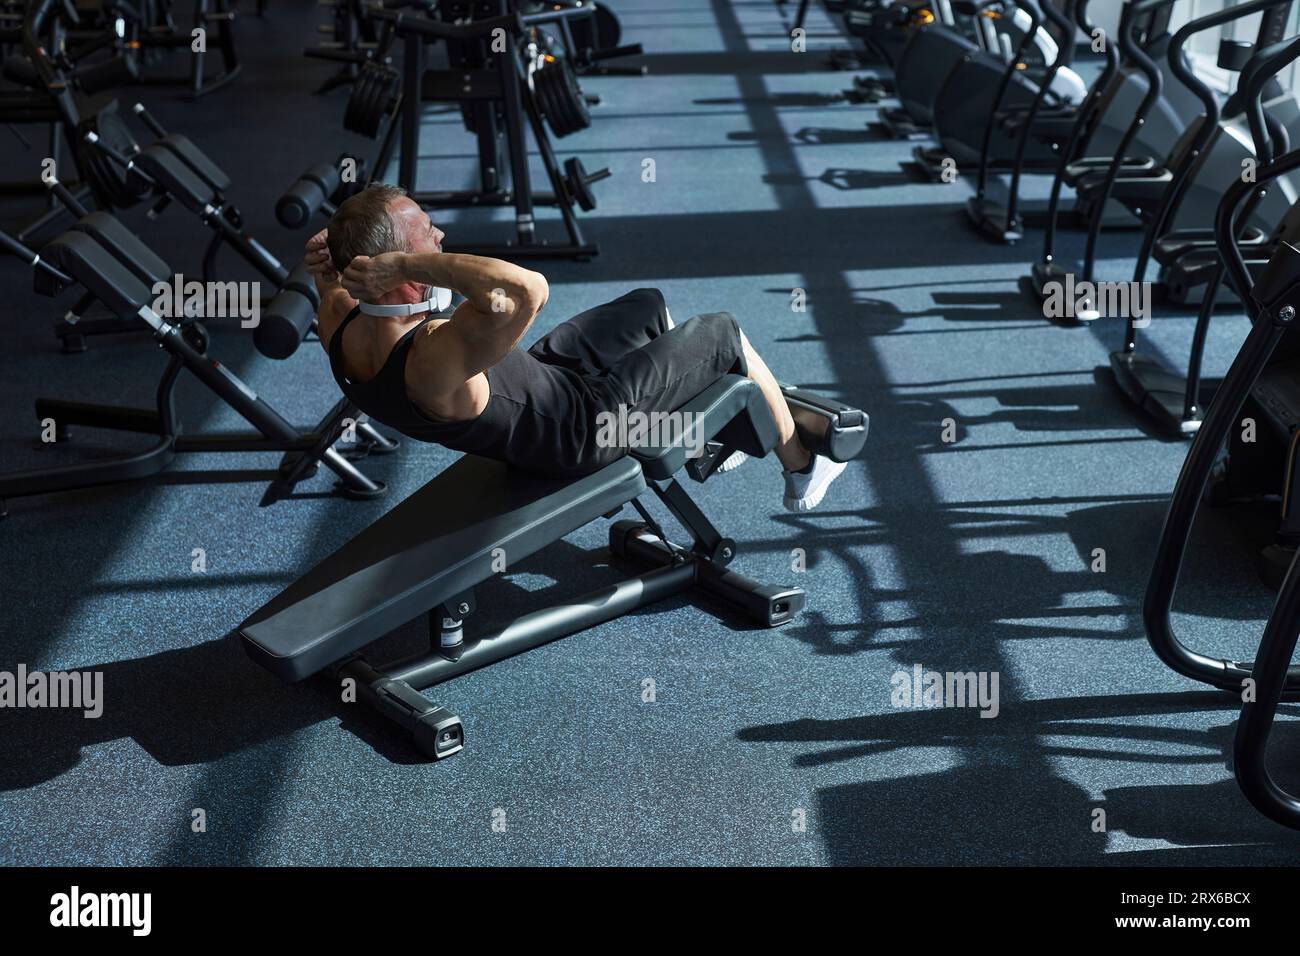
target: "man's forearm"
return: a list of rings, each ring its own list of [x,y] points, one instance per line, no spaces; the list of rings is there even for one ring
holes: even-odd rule
[[[546,297],[546,282],[540,274],[499,259],[452,253],[412,253],[405,256],[403,271],[408,281],[452,289],[470,301],[476,310],[486,315],[501,315],[504,319],[526,304],[535,312]]]

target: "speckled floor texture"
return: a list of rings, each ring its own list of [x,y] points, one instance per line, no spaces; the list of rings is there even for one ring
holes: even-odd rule
[[[870,443],[813,513],[784,513],[776,463],[758,460],[691,490],[741,551],[735,567],[760,580],[804,586],[809,605],[797,623],[761,631],[717,606],[680,599],[661,604],[434,688],[430,698],[464,717],[469,746],[452,760],[426,764],[376,717],[342,703],[324,679],[286,687],[256,666],[229,633],[247,614],[451,462],[455,454],[412,443],[362,466],[391,490],[375,502],[336,498],[324,472],[288,500],[258,507],[275,455],[185,456],[155,480],[12,501],[0,529],[4,587],[0,668],[102,671],[107,702],[99,720],[64,711],[0,709],[0,864],[1286,864],[1298,859],[1300,836],[1262,819],[1239,793],[1227,764],[1235,702],[1168,671],[1146,646],[1139,609],[1155,543],[1185,448],[1142,424],[1103,371],[1123,331],[1114,319],[1071,328],[1052,324],[1019,286],[1042,238],[1034,229],[1018,247],[994,246],[972,233],[961,210],[973,183],[928,184],[906,167],[913,147],[873,131],[876,108],[843,100],[852,74],[827,70],[826,52],[849,41],[814,3],[807,53],[791,53],[785,20],[772,0],[613,0],[627,39],[644,43],[649,76],[584,79],[602,99],[590,129],[556,142],[558,154],[612,170],[583,226],[602,249],[593,262],[542,262],[552,293],[527,342],[584,307],[642,285],[662,288],[676,318],[729,309],[781,378],[865,408],[873,416]],[[238,21],[247,70],[234,86],[191,106],[164,88],[144,91],[161,122],[190,136],[230,173],[250,231],[287,260],[305,240],[274,222],[273,201],[307,165],[371,143],[340,133],[345,91],[312,96],[331,66],[299,55],[319,20],[314,3],[273,0],[268,16]],[[66,305],[33,295],[27,268],[10,258],[2,264],[6,348],[0,351],[0,452],[7,468],[60,459],[69,449],[32,450],[34,395],[148,403],[164,359],[144,335],[95,338],[85,354],[61,355],[50,327]],[[1268,508],[1208,511],[1196,529],[1175,623],[1193,648],[1249,658],[1271,601],[1253,566],[1271,531]],[[611,580],[605,524],[597,521],[479,590],[481,626]],[[323,353],[313,344],[283,363],[258,356],[246,332],[216,330],[212,351],[294,422],[313,423],[337,398]],[[999,709],[894,707],[892,677],[923,670],[997,674]],[[449,189],[470,181],[475,146],[455,114],[429,109],[421,144],[421,181]],[[197,271],[206,235],[181,208],[150,222],[136,209],[124,216],[178,272]],[[1193,316],[1161,312],[1141,346],[1177,364],[1185,357]],[[189,429],[238,427],[232,415],[185,382],[181,405]],[[1212,328],[1207,371],[1224,371],[1248,323],[1226,310]],[[503,222],[478,210],[439,217],[453,238],[500,238]],[[1107,233],[1099,266],[1103,278],[1128,278],[1135,236]],[[1294,710],[1285,707],[1273,752],[1280,779],[1297,783]],[[146,439],[80,431],[76,454],[139,446]],[[395,654],[428,639],[422,620],[385,640]],[[35,156],[7,137],[0,150],[10,167]],[[228,250],[219,259],[223,277],[252,278]],[[1062,254],[1079,253],[1080,234],[1063,233]],[[1033,176],[1025,194],[1044,197],[1048,179]],[[22,221],[22,204],[6,199],[6,222]]]

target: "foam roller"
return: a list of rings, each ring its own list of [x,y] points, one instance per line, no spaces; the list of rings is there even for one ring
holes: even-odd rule
[[[312,326],[317,310],[311,300],[296,290],[286,288],[276,295],[262,313],[259,324],[254,331],[254,341],[258,351],[269,358],[280,360],[290,357],[297,349]]]
[[[276,202],[276,218],[285,228],[296,229],[305,225],[321,206],[339,187],[341,180],[339,167],[329,164],[317,164],[306,171]]]

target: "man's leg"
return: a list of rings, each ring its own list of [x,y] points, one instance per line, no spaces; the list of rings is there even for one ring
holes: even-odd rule
[[[735,318],[726,312],[698,316],[682,326],[671,329],[613,363],[605,373],[587,380],[607,411],[621,406],[644,413],[670,412],[696,396],[726,374],[742,374],[754,381],[761,391],[778,427],[778,442],[774,450],[785,471],[785,506],[792,511],[805,511],[815,507],[844,465],[810,453],[799,439],[794,419],[774,376],[740,330]]]
[[[741,330],[740,339],[745,359],[746,375],[759,386],[777,424],[779,439],[774,451],[786,471],[795,472],[805,469],[811,461],[811,454],[803,445],[798,436],[792,415],[778,383],[762,359],[753,348]]]
[[[542,362],[567,368],[582,374],[600,375],[623,356],[644,346],[673,327],[662,295],[657,289],[641,288],[585,311],[560,324],[529,349],[530,353]]]
[[[701,392],[724,374],[744,374],[759,386],[778,427],[778,444],[774,450],[786,471],[797,471],[809,465],[812,456],[799,440],[793,419],[777,381],[761,358],[748,342],[733,317],[722,312],[697,317],[680,327],[675,327],[612,363],[601,383],[608,386],[611,401],[639,411],[671,411]]]
[[[779,443],[774,450],[783,467],[785,474],[784,506],[790,511],[803,512],[813,509],[820,503],[829,486],[847,466],[824,457],[812,455],[800,440],[793,416],[778,383],[762,359],[741,331],[740,336],[747,376],[760,387],[778,425]]]

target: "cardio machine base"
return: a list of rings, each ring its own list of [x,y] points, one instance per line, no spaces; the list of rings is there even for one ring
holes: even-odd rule
[[[1040,301],[1047,297],[1050,285],[1054,283],[1065,283],[1067,273],[1065,269],[1054,261],[1039,261],[1032,264],[1028,280],[1034,293]]]
[[[933,126],[919,123],[901,107],[882,108],[878,114],[878,120],[874,125],[891,138],[905,141],[931,139],[933,135]]]
[[[897,97],[897,90],[892,80],[886,78],[872,77],[854,77],[852,87],[844,93],[850,102],[873,105],[884,99]]]
[[[1215,383],[1203,382],[1198,403],[1187,415],[1185,407],[1186,379],[1146,356],[1121,350],[1110,354],[1110,367],[1116,386],[1126,398],[1145,413],[1161,432],[1171,437],[1192,438],[1200,428],[1206,397],[1212,395]]]
[[[1072,273],[1055,261],[1040,261],[1032,265],[1027,282],[1035,297],[1044,307],[1044,316],[1060,326],[1073,327],[1089,323],[1098,317],[1095,313],[1089,314],[1076,311],[1072,304],[1061,310],[1059,314],[1053,314],[1046,308],[1048,300],[1053,296],[1062,296],[1069,287]]]
[[[1012,245],[1023,238],[1024,232],[1020,219],[1009,220],[1007,206],[985,197],[974,196],[967,200],[965,207],[967,219],[980,234],[994,241]]]

